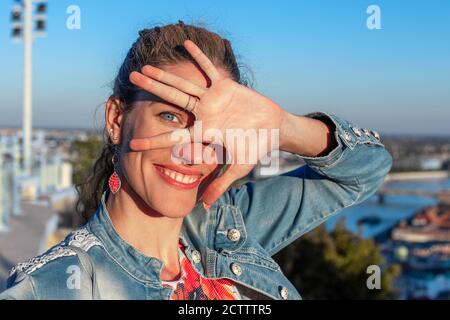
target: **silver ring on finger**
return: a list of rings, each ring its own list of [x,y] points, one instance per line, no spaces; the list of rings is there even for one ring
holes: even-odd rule
[[[193,114],[195,109],[196,111],[197,104],[199,100],[197,97],[194,97],[194,104],[192,110],[192,112]]]
[[[189,94],[187,103],[186,105],[185,108],[188,112],[190,112],[189,105],[190,105],[191,97]]]
[[[190,112],[194,113],[193,112],[195,109],[198,102],[198,99],[195,97],[192,97],[193,98],[194,98],[194,102],[192,104],[191,102],[191,96],[189,96],[188,102],[185,109],[189,112]]]

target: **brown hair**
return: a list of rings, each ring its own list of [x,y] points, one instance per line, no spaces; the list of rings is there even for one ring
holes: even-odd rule
[[[122,107],[125,112],[130,109],[139,89],[129,81],[129,76],[132,71],[140,71],[143,66],[149,64],[156,67],[171,65],[181,62],[190,61],[194,63],[193,59],[185,49],[183,45],[184,41],[188,39],[193,41],[215,65],[228,71],[232,79],[241,84],[251,86],[247,79],[242,78],[240,70],[242,66],[238,64],[229,41],[201,26],[188,25],[181,21],[177,23],[160,26],[155,26],[154,28],[141,30],[137,39],[128,52],[114,81],[113,96],[120,99],[122,103]],[[86,221],[97,209],[103,193],[108,187],[108,178],[113,172],[113,166],[111,160],[113,152],[113,145],[105,126],[103,132],[104,145],[102,150],[87,178],[83,183],[75,185],[79,196],[76,206],[76,211],[81,214]]]

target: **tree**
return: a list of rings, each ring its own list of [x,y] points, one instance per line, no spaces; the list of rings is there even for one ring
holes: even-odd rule
[[[347,230],[344,226],[344,222],[340,221],[332,232],[327,232],[323,225],[305,235],[277,254],[274,258],[280,265],[286,275],[293,283],[299,291],[304,299],[394,299],[397,294],[393,286],[393,280],[399,273],[401,268],[397,265],[393,265],[383,268],[384,261],[379,248],[372,239],[363,239],[359,236]],[[381,289],[367,289],[366,281],[370,275],[366,272],[369,265],[377,265],[382,268],[381,277]]]
[[[76,154],[74,160],[72,161],[73,169],[73,181],[75,185],[79,184],[84,181],[87,175],[92,168],[96,159],[99,155],[102,150],[104,143],[100,136],[95,135],[91,135],[85,140],[78,140],[74,141],[72,145],[72,149]]]

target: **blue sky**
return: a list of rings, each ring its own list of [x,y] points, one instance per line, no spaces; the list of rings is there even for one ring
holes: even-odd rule
[[[450,134],[450,0],[388,0],[359,0],[259,1],[255,0],[214,2],[210,1],[138,0],[121,1],[117,0],[49,0],[48,28],[47,37],[37,39],[33,48],[33,79],[34,89],[33,122],[35,126],[97,128],[102,125],[103,105],[110,93],[110,85],[128,48],[136,38],[138,30],[159,23],[170,23],[182,18],[186,23],[205,22],[212,30],[228,38],[241,59],[254,73],[256,90],[271,98],[287,110],[299,114],[320,110],[341,115],[357,125],[378,130],[383,133]],[[22,59],[22,45],[10,41],[10,11],[14,0],[2,0],[0,4],[0,91],[0,126],[18,126],[21,122]],[[370,30],[366,27],[367,7],[376,3],[381,9],[382,30]],[[67,7],[74,4],[81,8],[81,30],[66,29]]]

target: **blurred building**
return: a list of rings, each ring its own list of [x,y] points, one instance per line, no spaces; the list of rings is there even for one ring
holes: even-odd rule
[[[400,286],[402,289],[402,297],[408,299],[439,299],[450,297],[450,207],[447,205],[441,205],[429,207],[423,210],[416,215],[408,222],[403,222],[392,231],[393,251],[393,259],[402,265],[402,276],[400,280]]]
[[[75,191],[72,185],[72,165],[59,150],[53,150],[46,141],[44,131],[36,131],[32,140],[32,162],[31,173],[27,174],[22,170],[21,143],[22,140],[21,131],[7,135],[3,133],[0,137],[0,231],[8,231],[11,217],[26,214],[22,210],[20,205],[21,201],[36,202],[43,202],[50,207],[56,207],[61,208],[62,204],[67,205],[75,200]]]

